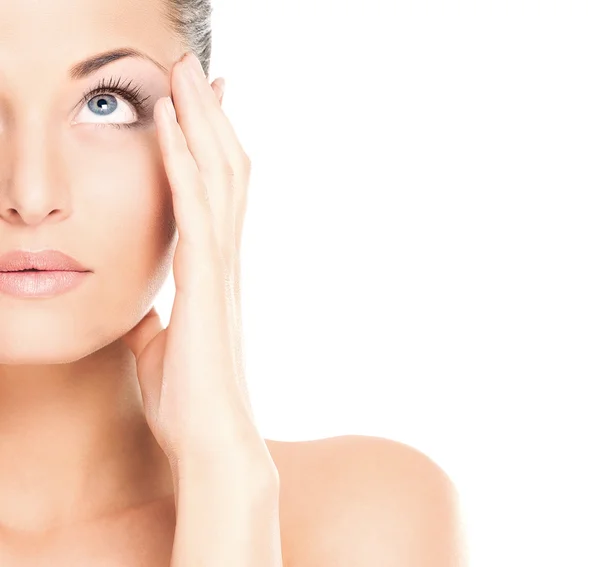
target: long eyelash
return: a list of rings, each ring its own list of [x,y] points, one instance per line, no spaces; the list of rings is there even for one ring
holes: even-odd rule
[[[149,112],[149,106],[146,102],[150,97],[140,98],[140,92],[143,88],[138,85],[133,85],[131,80],[126,84],[122,84],[124,80],[120,77],[116,78],[111,77],[108,82],[103,78],[101,82],[96,86],[88,90],[83,96],[82,100],[85,104],[94,97],[100,94],[116,94],[122,97],[134,106],[137,113],[143,117]],[[125,124],[106,124],[98,123],[95,127],[104,127],[108,126],[118,128],[122,127],[131,128],[139,126],[139,121]]]

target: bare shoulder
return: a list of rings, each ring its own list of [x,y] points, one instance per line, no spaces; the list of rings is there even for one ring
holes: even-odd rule
[[[465,545],[457,492],[448,475],[433,461],[421,452],[405,444],[381,437],[347,435],[308,441],[292,442],[265,440],[279,472],[280,480],[280,520],[285,567],[364,567],[375,565],[382,567],[465,567],[467,563]]]

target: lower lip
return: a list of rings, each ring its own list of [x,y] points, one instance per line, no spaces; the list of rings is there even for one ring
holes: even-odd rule
[[[63,271],[37,271],[35,272],[0,272],[0,292],[17,297],[29,297],[44,298],[57,296],[73,289],[81,283],[89,272]]]

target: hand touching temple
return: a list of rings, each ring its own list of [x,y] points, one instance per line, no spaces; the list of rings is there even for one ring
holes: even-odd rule
[[[360,435],[292,443],[263,439],[256,426],[245,383],[240,300],[240,250],[251,164],[223,110],[223,80],[207,80],[211,49],[210,6],[206,0],[19,0],[0,0],[0,515],[0,566],[5,567],[73,565],[172,567],[372,567],[464,567],[465,563],[454,487],[443,471],[422,453],[391,440]],[[164,329],[152,304],[172,267],[177,291],[169,325]]]

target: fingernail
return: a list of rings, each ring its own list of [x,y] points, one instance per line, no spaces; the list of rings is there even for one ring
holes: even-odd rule
[[[187,60],[187,62],[191,64],[196,71],[204,78],[206,77],[202,66],[199,60],[195,54],[193,53],[195,52],[190,51]]]

